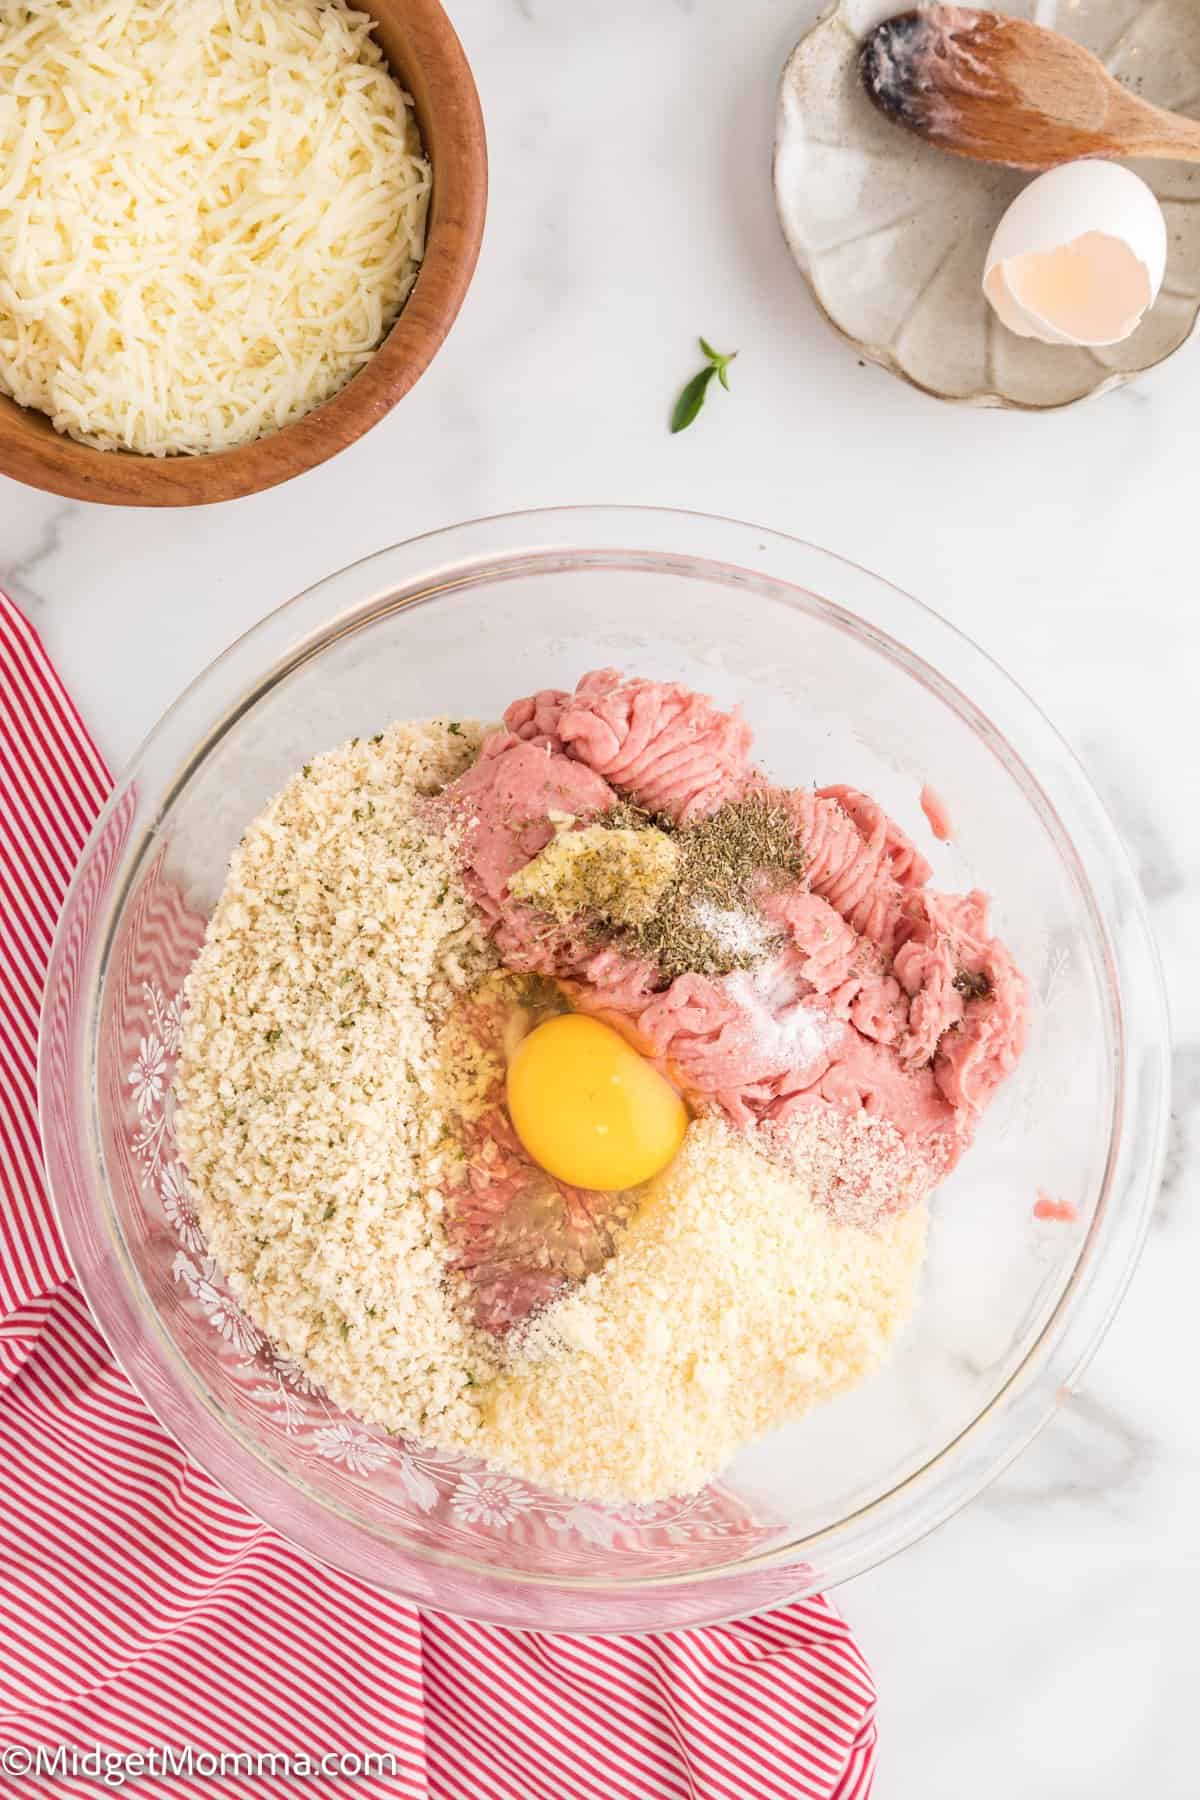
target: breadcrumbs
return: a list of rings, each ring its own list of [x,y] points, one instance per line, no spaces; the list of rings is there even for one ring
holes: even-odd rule
[[[367,742],[354,741],[306,764],[249,828],[236,854],[185,991],[186,1009],[176,1094],[178,1139],[209,1246],[247,1313],[283,1353],[299,1362],[339,1404],[397,1431],[469,1441],[477,1419],[471,1395],[495,1359],[491,1346],[467,1322],[447,1262],[441,1216],[448,1127],[438,1095],[437,1023],[495,962],[459,878],[456,837],[424,818],[421,802],[462,771],[478,753],[480,727],[436,722],[397,725]]]

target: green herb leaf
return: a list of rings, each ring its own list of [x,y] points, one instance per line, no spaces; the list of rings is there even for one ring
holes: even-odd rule
[[[683,430],[693,423],[703,405],[711,381],[715,375],[723,388],[729,392],[728,366],[736,357],[738,352],[723,354],[716,351],[703,336],[697,340],[708,364],[687,383],[679,397],[672,414],[670,430],[673,434]]]
[[[680,394],[671,418],[671,433],[676,434],[691,425],[701,410],[709,384],[717,370],[710,365],[701,371],[689,381]]]

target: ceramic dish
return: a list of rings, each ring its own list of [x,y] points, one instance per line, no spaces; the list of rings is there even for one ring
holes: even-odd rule
[[[881,19],[901,9],[898,0],[838,0],[796,47],[783,72],[779,97],[774,175],[777,209],[790,248],[824,316],[860,353],[936,397],[974,405],[1040,409],[1059,407],[1122,385],[1172,354],[1192,335],[1200,306],[1200,167],[1164,162],[1133,163],[1163,202],[1169,233],[1169,261],[1162,295],[1140,328],[1126,342],[1100,350],[1047,346],[1015,336],[1000,324],[980,291],[985,252],[1001,215],[1030,177],[944,154],[887,121],[869,104],[858,78],[857,59],[863,36]],[[1060,29],[1098,54],[1114,75],[1146,99],[1200,117],[1200,9],[1193,0],[1016,0],[1002,10]]]
[[[42,1123],[49,1180],[81,1285],[127,1376],[189,1455],[260,1516],[317,1557],[413,1601],[510,1625],[573,1631],[655,1629],[708,1622],[825,1588],[903,1548],[980,1490],[1065,1402],[1123,1290],[1149,1218],[1160,1166],[1169,1086],[1163,994],[1142,901],[1118,841],[1078,765],[1034,705],[964,637],[880,579],[817,549],[745,524],[676,513],[587,507],[475,522],[391,549],[325,581],[252,629],[186,691],[125,770],[91,838],[62,914],[48,979],[41,1054]],[[1028,1052],[988,1113],[975,1146],[937,1196],[920,1304],[888,1364],[859,1387],[754,1444],[702,1493],[650,1506],[604,1507],[573,1502],[467,1459],[395,1439],[348,1416],[274,1353],[234,1301],[200,1236],[176,1150],[171,1081],[179,1046],[181,985],[241,832],[312,750],[418,715],[494,716],[513,695],[608,662],[686,683],[743,706],[764,765],[783,780],[834,777],[871,792],[932,856],[937,885],[962,892],[977,882],[996,895],[996,926],[1032,982],[1033,1026]],[[932,843],[917,798],[931,772],[957,828],[952,846]],[[1074,1222],[1039,1222],[1033,1210],[1039,1186],[1076,1210]]]
[[[354,442],[388,413],[423,374],[452,326],[473,275],[483,230],[487,187],[487,158],[483,123],[474,81],[459,40],[437,0],[362,0],[362,8],[377,20],[376,35],[393,72],[412,97],[423,142],[434,170],[426,245],[419,275],[396,321],[366,366],[328,401],[283,428],[235,449],[208,454],[155,457],[90,447],[56,431],[47,417],[0,394],[0,472],[32,486],[80,500],[140,506],[182,506],[231,500],[270,488],[314,467]]]

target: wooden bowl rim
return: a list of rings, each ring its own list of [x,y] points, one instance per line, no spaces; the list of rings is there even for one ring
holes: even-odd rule
[[[485,129],[476,85],[462,46],[439,0],[400,0],[401,19],[420,46],[417,56],[429,91],[428,111],[451,136],[434,159],[434,190],[426,248],[417,279],[397,320],[369,362],[334,396],[301,418],[244,446],[225,451],[158,458],[124,450],[99,450],[58,432],[46,415],[0,394],[0,472],[26,485],[72,499],[118,505],[177,506],[218,503],[264,491],[312,469],[359,439],[394,407],[425,371],[452,326],[474,274],[484,227],[488,177]],[[373,15],[385,9],[377,0],[354,0]]]

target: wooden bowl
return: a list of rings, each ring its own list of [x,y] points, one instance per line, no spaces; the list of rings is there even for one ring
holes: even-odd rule
[[[396,322],[370,362],[327,402],[280,430],[236,449],[208,454],[155,457],[123,451],[94,449],[56,431],[47,416],[0,395],[0,471],[26,484],[75,499],[119,505],[184,506],[231,500],[267,489],[320,464],[362,436],[395,405],[423,373],[450,329],[471,280],[482,236],[487,196],[487,157],[483,121],[473,77],[456,34],[437,0],[354,0],[378,21],[375,35],[395,76],[411,95],[433,175],[425,254],[416,282]]]

